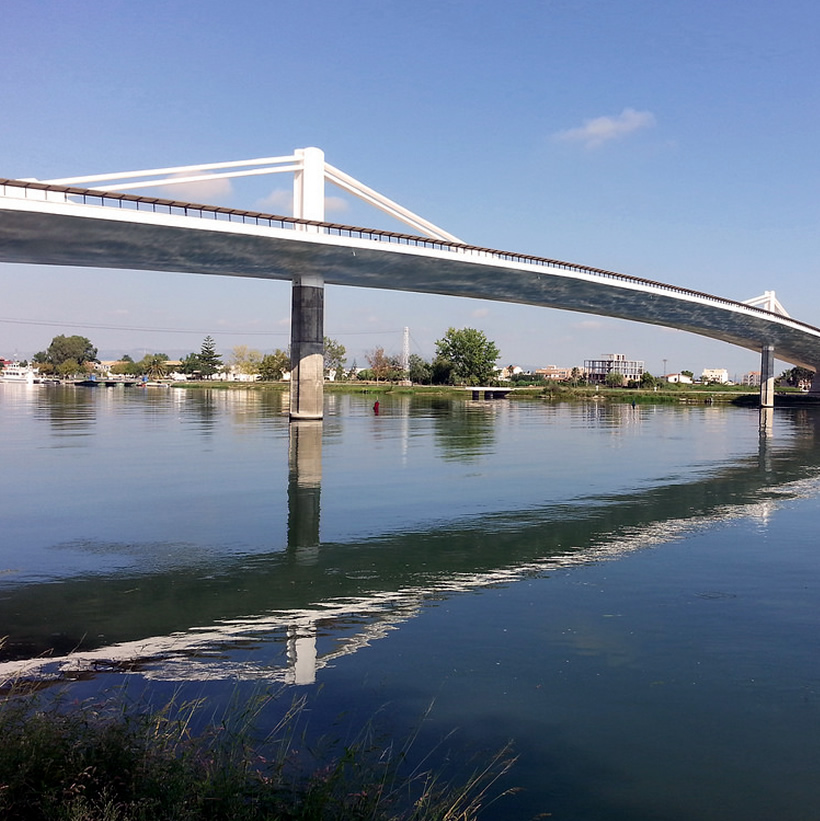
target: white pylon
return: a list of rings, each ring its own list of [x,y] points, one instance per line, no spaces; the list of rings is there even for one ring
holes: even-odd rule
[[[401,359],[400,365],[403,372],[408,373],[409,371],[409,327],[405,326],[403,330],[403,341]]]
[[[324,152],[317,147],[296,149],[292,155],[237,161],[180,166],[128,172],[99,174],[39,181],[47,184],[70,186],[94,184],[95,189],[118,191],[132,190],[232,178],[290,172],[294,173],[294,216],[324,222],[324,183],[329,182],[398,220],[420,234],[436,240],[461,244],[461,240],[360,182],[346,173],[324,161]],[[318,204],[316,197],[321,186],[322,202]]]
[[[790,315],[776,297],[774,289],[770,291],[765,291],[763,295],[749,300],[745,300],[744,303],[753,307],[761,308],[775,314],[789,318]]]

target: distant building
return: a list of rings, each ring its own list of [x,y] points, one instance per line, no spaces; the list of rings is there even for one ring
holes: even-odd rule
[[[105,375],[111,375],[111,369],[116,365],[120,364],[121,360],[108,360],[102,361],[103,360],[93,363],[94,370]]]
[[[244,373],[236,366],[230,366],[222,370],[222,377],[225,381],[244,382],[254,382],[260,379],[260,373]]]
[[[761,377],[761,373],[758,371],[752,371],[743,375],[742,380],[742,384],[745,386],[756,387],[760,386]]]
[[[523,369],[519,366],[513,365],[509,365],[505,367],[497,370],[498,378],[501,380],[510,380],[515,376],[524,373]]]
[[[674,373],[672,374],[668,374],[664,376],[665,381],[669,383],[676,384],[692,384],[693,380],[692,377],[685,374],[679,373]]]
[[[547,366],[547,367],[534,370],[535,375],[540,377],[545,380],[554,381],[559,381],[571,379],[572,374],[572,368],[566,368],[554,366]]]
[[[729,384],[729,375],[727,369],[703,369],[701,377],[701,382],[706,383],[710,383]]]
[[[639,381],[644,372],[644,361],[627,360],[624,354],[605,354],[601,360],[584,360],[584,371],[586,379],[592,384],[605,384],[609,373],[618,373],[622,375],[625,381]]]

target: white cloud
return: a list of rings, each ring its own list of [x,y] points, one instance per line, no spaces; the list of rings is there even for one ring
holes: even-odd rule
[[[269,195],[258,201],[257,206],[263,210],[282,215],[291,215],[293,211],[293,198],[292,191],[285,189],[275,189]],[[348,201],[341,197],[335,196],[325,196],[325,210],[326,216],[346,212],[349,207]]]
[[[293,199],[291,190],[281,189],[275,189],[269,195],[258,201],[258,206],[263,210],[284,215],[288,215],[292,214],[293,206]]]
[[[233,192],[231,181],[227,178],[221,178],[212,180],[174,184],[168,187],[169,194],[165,195],[175,199],[192,202],[211,203],[216,200],[230,197]],[[170,176],[170,179],[187,176],[185,173]]]
[[[349,210],[349,202],[342,197],[334,196],[326,196],[325,203],[326,214],[332,214],[343,213]]]
[[[617,116],[604,116],[586,120],[582,126],[559,132],[554,136],[559,140],[571,142],[580,142],[587,148],[596,148],[611,140],[618,139],[646,128],[654,126],[656,122],[654,115],[647,111],[637,111],[632,108],[626,108]]]

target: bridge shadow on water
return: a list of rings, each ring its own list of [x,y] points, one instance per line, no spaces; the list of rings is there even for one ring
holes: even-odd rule
[[[762,411],[758,450],[696,478],[610,495],[581,498],[519,510],[501,510],[460,518],[447,523],[384,533],[358,541],[321,541],[322,424],[290,424],[287,548],[266,554],[222,557],[205,566],[119,571],[112,575],[71,578],[55,583],[6,583],[0,602],[0,624],[8,637],[0,650],[0,679],[15,676],[57,681],[109,671],[138,670],[149,678],[179,680],[233,676],[309,684],[333,658],[355,651],[416,614],[425,601],[545,573],[576,564],[602,561],[673,539],[703,525],[736,515],[765,515],[778,500],[800,495],[820,467],[819,412],[803,409],[790,411],[791,446],[772,447],[772,410]],[[229,650],[262,641],[285,642],[287,650],[278,661],[232,666]]]

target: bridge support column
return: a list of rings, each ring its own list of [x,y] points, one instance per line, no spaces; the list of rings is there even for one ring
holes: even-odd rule
[[[294,282],[292,288],[291,333],[291,349],[290,418],[294,420],[321,420],[323,416],[324,353],[323,349],[324,291],[322,277],[302,277]]]
[[[306,274],[294,277],[292,285],[290,419],[295,420],[321,420],[323,416],[323,397],[324,369],[323,365],[324,281],[322,275]],[[299,168],[294,174],[293,197],[294,217],[323,222],[325,214],[324,202],[325,172],[324,154],[320,149],[313,147],[294,151]],[[319,227],[302,225],[298,229],[318,233]]]
[[[774,346],[770,345],[763,345],[761,352],[760,402],[761,408],[770,408],[774,407],[774,398],[775,394],[774,387]]]

